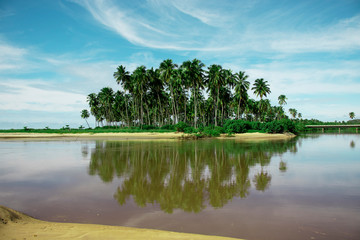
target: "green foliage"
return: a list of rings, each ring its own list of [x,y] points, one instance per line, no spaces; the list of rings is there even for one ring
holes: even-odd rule
[[[176,126],[171,124],[165,124],[167,125],[162,125],[164,126],[160,127],[160,129],[167,130],[176,130]]]
[[[143,124],[142,129],[145,130],[157,129],[158,128],[152,125],[144,125]]]
[[[263,126],[263,123],[262,123],[258,121],[253,121],[255,122],[249,122],[250,128],[250,129],[255,130],[262,130]]]
[[[223,132],[223,128],[221,127],[213,127],[209,126],[211,127],[205,127],[202,133],[206,136],[209,137],[216,137],[221,136],[219,135]]]
[[[189,134],[193,133],[197,133],[198,131],[199,130],[193,127],[187,127],[184,129],[184,133],[188,133]]]
[[[176,130],[179,132],[184,132],[186,128],[190,127],[184,122],[181,121],[179,122],[175,125]]]
[[[286,119],[282,119],[282,120],[268,122],[263,124],[263,130],[268,133],[282,133],[287,132],[296,133],[296,126],[294,122],[290,120]]]
[[[249,122],[241,120],[227,120],[225,124],[224,125],[225,132],[227,133],[231,132],[232,133],[243,133],[248,132],[246,131],[250,129],[250,125]]]

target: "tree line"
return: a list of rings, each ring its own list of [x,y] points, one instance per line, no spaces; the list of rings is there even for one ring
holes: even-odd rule
[[[265,122],[287,118],[284,108],[287,99],[285,95],[278,96],[278,106],[271,106],[270,100],[266,98],[271,92],[268,82],[261,78],[255,80],[252,87],[245,72],[241,71],[235,73],[216,64],[210,65],[206,70],[204,63],[197,59],[185,61],[180,65],[175,64],[170,58],[161,62],[158,68],[147,68],[143,65],[138,67],[131,73],[122,65],[118,66],[113,75],[115,80],[123,89],[115,91],[109,87],[102,88],[99,93],[90,93],[87,98],[90,108],[90,112],[95,118],[96,126],[123,126],[127,127],[149,125],[160,127],[167,125],[172,125],[183,122],[195,128],[202,126],[222,126],[227,119],[241,119],[249,121],[260,121]],[[290,109],[290,113],[293,118],[302,116],[294,109]],[[89,111],[83,110],[80,115],[85,119],[89,117]],[[259,100],[250,98],[249,91],[253,91]]]

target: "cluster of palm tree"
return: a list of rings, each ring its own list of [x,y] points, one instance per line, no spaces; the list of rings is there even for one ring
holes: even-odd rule
[[[148,69],[144,66],[139,66],[131,73],[122,65],[118,66],[113,76],[118,84],[122,86],[122,90],[115,91],[109,87],[102,88],[98,94],[92,93],[88,95],[88,101],[90,108],[90,113],[95,117],[97,125],[101,124],[112,125],[135,126],[151,125],[160,127],[166,124],[175,124],[182,121],[196,128],[201,125],[205,126],[212,125],[222,125],[226,119],[240,119],[264,121],[271,121],[277,119],[287,118],[283,108],[287,99],[285,95],[279,95],[279,106],[272,106],[266,96],[271,93],[268,82],[261,78],[256,79],[251,89],[260,100],[255,100],[249,97],[250,83],[245,72],[232,73],[230,69],[225,69],[220,65],[213,64],[205,70],[205,66],[200,60],[196,59],[185,61],[179,66],[170,59],[162,61],[158,69],[152,68]]]

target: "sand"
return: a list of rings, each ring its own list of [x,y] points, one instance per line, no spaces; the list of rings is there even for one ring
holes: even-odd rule
[[[67,134],[45,133],[0,133],[0,141],[3,140],[91,140],[95,139],[102,140],[177,140],[189,136],[189,134],[179,133],[180,132],[161,133],[157,133],[143,132],[141,133],[97,133],[93,134],[89,133]],[[284,139],[288,139],[294,137],[295,135],[287,133],[283,134],[252,133],[251,133],[245,133],[241,134],[235,134],[231,137],[228,137],[224,134],[217,139],[224,139],[247,140],[267,140]]]
[[[128,239],[137,240],[150,239],[169,240],[173,239],[214,240],[229,240],[235,238],[230,238],[214,236],[209,236],[197,234],[189,234],[147,229],[141,229],[126,227],[88,224],[64,223],[47,222],[32,218],[14,210],[1,206],[0,207],[0,238],[5,240],[10,239],[45,239],[95,239]]]

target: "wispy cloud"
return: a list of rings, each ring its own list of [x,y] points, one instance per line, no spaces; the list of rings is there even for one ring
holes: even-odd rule
[[[23,63],[24,58],[28,52],[26,49],[13,46],[6,43],[0,41],[0,72],[5,71],[13,70],[21,68],[21,64]]]
[[[316,24],[311,29],[293,28],[294,24],[301,24],[300,20],[297,21],[293,20],[292,25],[286,22],[292,14],[294,19],[298,13],[299,7],[268,10],[256,13],[257,8],[262,9],[262,6],[255,2],[245,2],[241,4],[225,1],[220,3],[216,1],[173,1],[151,0],[141,3],[145,6],[139,11],[131,9],[126,3],[116,4],[110,1],[94,0],[96,1],[85,0],[77,2],[89,11],[95,20],[134,44],[151,48],[177,50],[202,51],[217,51],[236,54],[254,51],[258,52],[295,53],[351,50],[360,48],[360,15],[339,19],[337,23],[321,26],[321,31]]]

